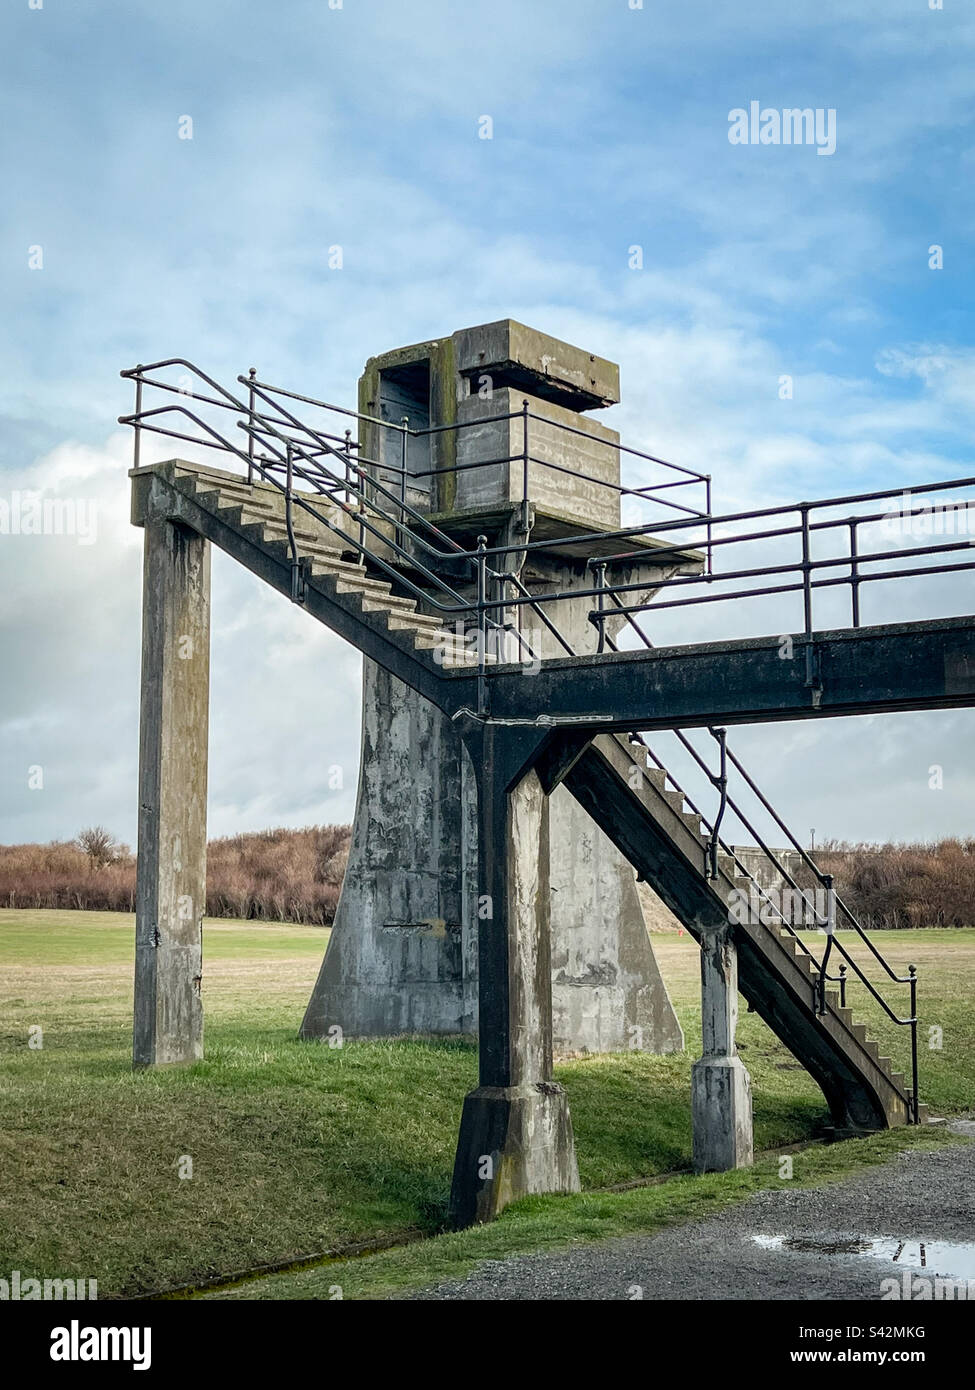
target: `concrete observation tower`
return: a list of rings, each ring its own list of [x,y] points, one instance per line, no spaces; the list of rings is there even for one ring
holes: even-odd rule
[[[359,383],[360,453],[379,462],[378,480],[467,549],[485,535],[490,546],[531,544],[532,550],[511,553],[509,565],[528,594],[592,589],[591,557],[620,551],[620,540],[593,541],[593,533],[618,531],[621,525],[619,434],[585,413],[619,401],[619,366],[510,319],[384,353],[369,360]],[[301,1029],[304,1037],[324,1037],[335,1024],[349,1037],[474,1034],[477,1028],[478,863],[476,793],[467,750],[450,718],[367,656],[364,660],[360,778],[350,858],[332,935]],[[551,896],[553,1045],[557,1053],[639,1050],[663,1053],[683,1048],[683,1034],[658,970],[632,868],[568,792],[559,786],[551,797],[547,869]],[[528,642],[511,637],[502,659],[525,661],[528,648],[545,658],[597,651],[598,632],[589,619],[591,596],[552,606],[551,618],[562,640],[526,606],[509,612]],[[651,598],[659,581],[677,572],[673,554],[655,562],[653,539],[637,537],[630,548],[646,552],[637,562],[606,560],[608,582],[640,584],[632,602]],[[679,570],[700,569],[699,556],[686,555]]]

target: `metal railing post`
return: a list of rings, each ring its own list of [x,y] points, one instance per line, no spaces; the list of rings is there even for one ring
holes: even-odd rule
[[[605,647],[605,600],[606,578],[606,562],[600,562],[594,566],[596,577],[596,584],[599,590],[597,597],[597,616],[598,632],[597,654],[603,654]]]
[[[286,476],[285,499],[285,515],[291,565],[291,602],[302,603],[304,598],[302,568],[298,555],[293,523],[293,453],[292,446],[289,441],[286,445]]]
[[[344,433],[345,439],[345,465],[344,469],[345,491],[345,501],[346,507],[350,505],[352,496],[351,479],[351,429],[347,428]]]
[[[833,892],[833,876],[829,874],[821,874],[821,881],[826,889],[827,895],[827,908],[824,929],[827,935],[827,943],[821,963],[818,985],[818,994],[819,998],[818,1011],[820,1015],[825,1015],[827,1011],[826,989],[828,978],[828,963],[832,949],[835,929],[834,901]]]
[[[478,715],[483,717],[486,713],[486,610],[487,564],[485,552],[487,548],[487,536],[479,535],[477,539],[477,623],[477,701]]]
[[[249,486],[253,484],[255,441],[254,425],[255,407],[255,391],[254,384],[258,370],[252,366],[249,370],[248,425],[248,473],[247,478]]]
[[[919,1122],[918,1050],[917,1031],[918,1024],[917,1013],[917,968],[913,964],[909,966],[910,986],[912,1065],[912,1094],[913,1122],[916,1126]]]
[[[817,691],[821,689],[821,684],[816,675],[812,637],[813,627],[810,527],[809,522],[810,503],[801,503],[798,508],[801,517],[802,557],[801,565],[803,594],[806,674],[806,688],[813,692],[813,702],[815,706],[818,702]]]
[[[803,591],[804,617],[804,631],[808,637],[812,631],[812,601],[809,515],[810,507],[806,502],[799,506],[801,522],[802,560],[801,564]]]
[[[720,827],[727,804],[728,792],[726,728],[714,728],[709,731],[719,744],[719,772],[710,779],[719,790],[720,796],[718,809],[712,827],[712,832],[707,846],[708,876],[712,881],[718,878],[718,857],[720,841]]]
[[[135,422],[134,430],[133,468],[140,467],[141,447],[141,426]],[[135,377],[135,415],[137,416],[141,413],[143,384],[140,374]],[[143,368],[140,363],[136,368],[136,372],[141,374]]]
[[[858,522],[856,518],[851,518],[849,522],[851,557],[851,579],[852,617],[853,627],[857,629],[860,625],[860,612],[859,591],[860,587],[858,545]]]
[[[522,405],[523,438],[522,445],[522,524],[525,532],[529,532],[529,464],[530,460],[529,439],[529,413],[530,403],[528,399],[524,397]]]
[[[409,417],[404,415],[401,419],[402,432],[401,436],[400,507],[399,519],[401,524],[396,529],[397,544],[402,547],[404,535],[403,521],[405,517],[407,491],[406,486],[409,428]]]
[[[707,572],[709,576],[713,573],[712,550],[713,528],[711,519],[712,511],[712,480],[711,475],[707,475],[705,480],[707,523]]]

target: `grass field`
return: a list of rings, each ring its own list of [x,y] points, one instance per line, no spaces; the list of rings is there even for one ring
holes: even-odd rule
[[[190,1068],[133,1074],[130,1067],[133,926],[128,915],[0,910],[0,1272],[98,1278],[101,1296],[165,1289],[314,1254],[347,1243],[412,1231],[435,1232],[443,1225],[461,1101],[476,1075],[476,1050],[464,1042],[349,1042],[339,1051],[294,1036],[328,937],[323,929],[213,921],[205,935],[206,1060]],[[687,1036],[687,1052],[669,1058],[630,1054],[566,1061],[556,1069],[569,1094],[583,1186],[590,1191],[688,1167],[690,1155],[689,1071],[699,1049],[698,951],[690,937],[656,936],[653,942]],[[670,1220],[776,1180],[774,1165],[760,1165],[751,1173],[685,1180],[641,1192],[525,1202],[485,1231],[448,1236],[421,1248],[441,1251],[452,1271],[464,1260]],[[920,967],[922,1019],[943,1029],[943,1047],[930,1051],[922,1034],[922,1096],[942,1115],[970,1108],[975,1094],[975,931],[880,933],[876,939],[899,970],[912,961]],[[739,1039],[754,1085],[756,1148],[767,1150],[808,1138],[826,1116],[820,1092],[756,1016],[742,1012]],[[923,1137],[903,1134],[811,1153],[805,1171],[825,1176]],[[419,1246],[357,1264],[391,1272],[391,1287],[415,1277]],[[907,1031],[888,1024],[873,1031],[900,1063],[906,1062]],[[43,1048],[29,1048],[30,1029],[43,1029]],[[315,1296],[315,1275],[302,1276],[304,1296]],[[869,1017],[858,992],[850,994],[859,1017]],[[184,1158],[192,1159],[192,1179],[179,1177]]]

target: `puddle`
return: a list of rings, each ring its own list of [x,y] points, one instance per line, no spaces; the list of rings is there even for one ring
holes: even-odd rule
[[[960,1243],[889,1237],[842,1237],[830,1238],[798,1237],[790,1238],[778,1235],[753,1235],[752,1241],[763,1249],[840,1256],[857,1256],[894,1264],[902,1268],[927,1269],[936,1274],[975,1281],[975,1242]]]

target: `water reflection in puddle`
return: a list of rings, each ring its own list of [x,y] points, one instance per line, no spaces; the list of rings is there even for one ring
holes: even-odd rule
[[[786,1237],[779,1235],[753,1235],[752,1240],[763,1249],[841,1256],[859,1256],[914,1269],[928,1269],[934,1273],[975,1281],[975,1242],[960,1243],[889,1237]]]

